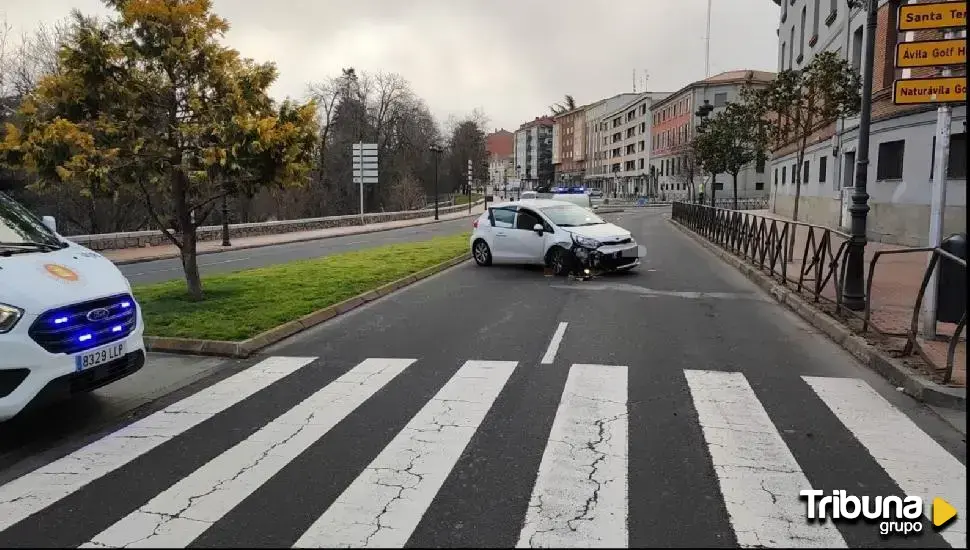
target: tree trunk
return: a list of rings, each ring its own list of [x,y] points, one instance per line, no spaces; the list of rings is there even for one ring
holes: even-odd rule
[[[796,156],[795,181],[795,194],[792,217],[792,221],[798,221],[798,210],[801,191],[804,157],[805,146],[807,139],[803,139],[801,146]],[[789,247],[788,258],[791,262],[794,253],[796,225],[791,224],[788,237],[790,242]]]
[[[188,204],[187,193],[186,176],[176,165],[173,169],[172,184],[175,213],[182,239],[182,245],[180,251],[181,259],[189,296],[192,301],[201,301],[204,296],[196,256],[197,249],[196,244],[197,237],[195,224]]]
[[[736,210],[738,209],[738,173],[736,172],[732,174],[733,180],[733,209]]]
[[[716,174],[712,172],[712,177],[710,185],[710,192],[711,206],[716,208]]]

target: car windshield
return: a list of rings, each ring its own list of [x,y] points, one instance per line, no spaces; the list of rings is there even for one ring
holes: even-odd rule
[[[62,242],[35,216],[31,212],[0,191],[0,249],[11,246],[23,246],[40,245],[60,247]]]
[[[560,227],[576,227],[602,224],[607,223],[587,209],[573,205],[558,205],[541,209],[542,213],[546,215],[552,223]]]

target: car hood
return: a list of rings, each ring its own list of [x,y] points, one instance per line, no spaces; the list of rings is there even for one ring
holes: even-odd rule
[[[578,227],[568,227],[562,229],[579,236],[595,239],[601,242],[627,239],[633,237],[629,231],[610,223]]]
[[[70,247],[51,252],[30,252],[13,254],[8,257],[0,256],[0,302],[24,309],[26,313],[35,315],[52,308],[120,293],[131,292],[129,282],[112,262],[103,256],[68,240]]]

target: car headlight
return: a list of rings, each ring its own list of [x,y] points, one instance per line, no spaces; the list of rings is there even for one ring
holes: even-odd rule
[[[573,234],[572,237],[575,243],[585,248],[596,249],[600,247],[601,243],[595,239],[590,238],[577,235]]]
[[[22,309],[12,306],[6,304],[0,303],[0,334],[10,332],[14,327],[23,315],[24,311]]]

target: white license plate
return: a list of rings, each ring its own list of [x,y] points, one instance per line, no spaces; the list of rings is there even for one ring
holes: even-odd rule
[[[112,344],[76,355],[75,358],[76,371],[81,371],[118,359],[126,354],[124,342],[117,342]]]

